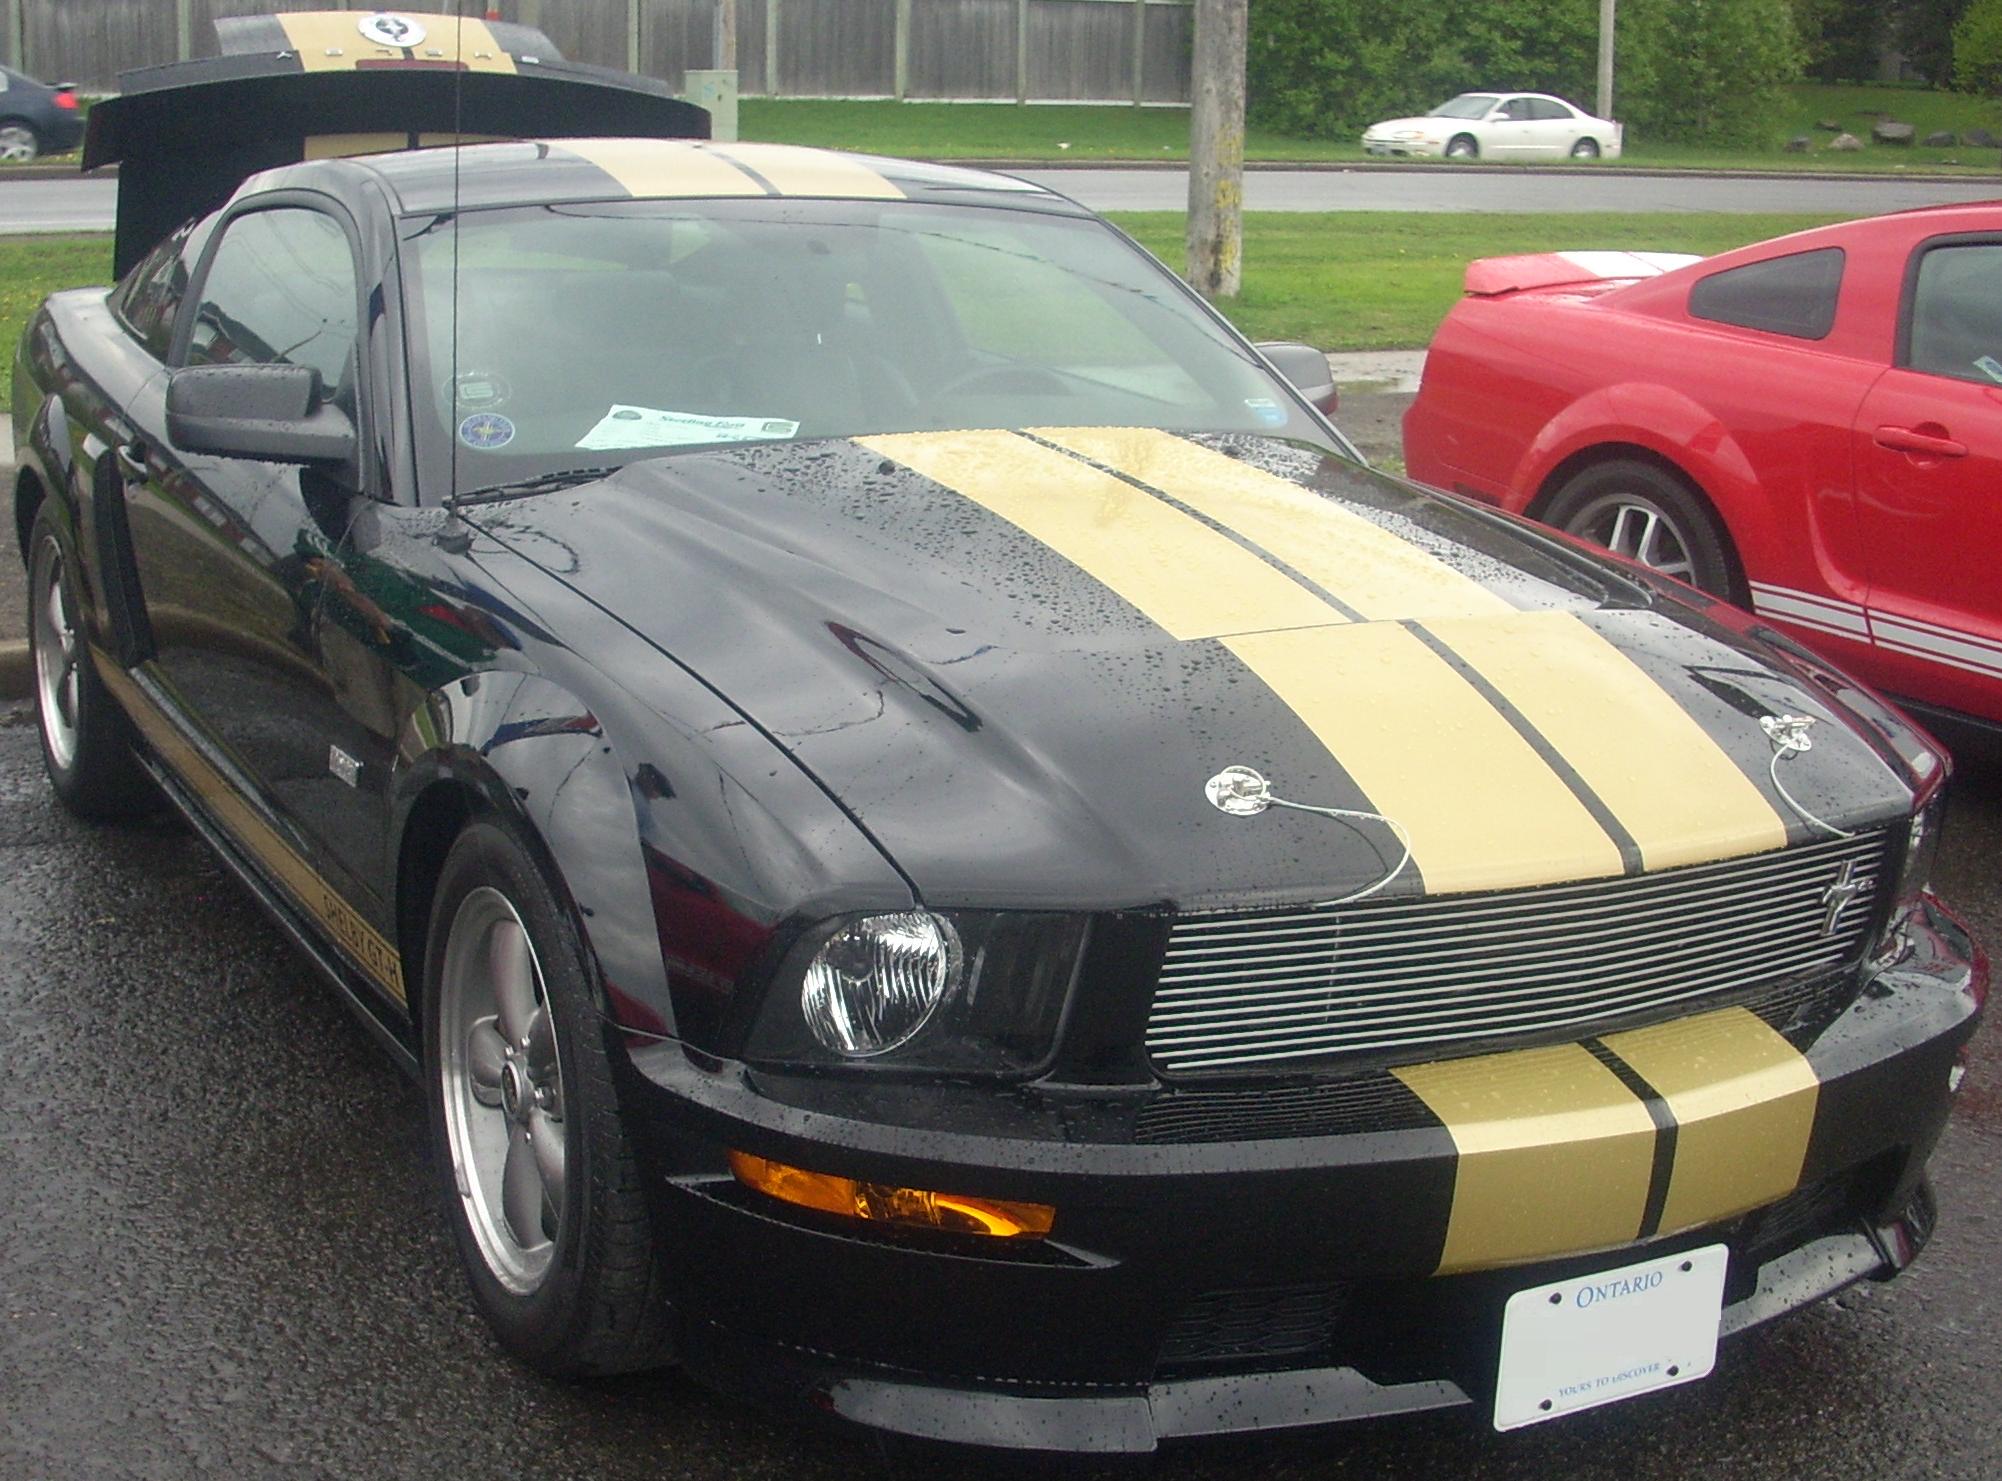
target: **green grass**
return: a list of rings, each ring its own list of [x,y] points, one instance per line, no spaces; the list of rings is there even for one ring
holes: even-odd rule
[[[1567,249],[1634,248],[1707,254],[1840,218],[1773,214],[1630,214],[1247,213],[1246,220],[1244,291],[1225,311],[1253,339],[1296,339],[1331,351],[1422,347],[1461,292],[1464,267],[1472,258]],[[1121,213],[1112,218],[1173,267],[1184,264],[1183,217],[1178,213]]]
[[[10,391],[14,352],[26,321],[45,296],[58,290],[110,282],[112,237],[108,234],[61,236],[0,236],[0,415],[11,409]]]
[[[1423,347],[1460,292],[1464,266],[1472,258],[1565,249],[1630,248],[1711,253],[1839,218],[1794,215],[1658,214],[1251,213],[1246,216],[1245,291],[1225,311],[1252,338],[1302,340],[1332,351]],[[0,409],[6,408],[13,347],[33,307],[50,291],[107,281],[111,238],[105,237],[0,237]],[[1184,260],[1182,215],[1165,213],[1121,213],[1112,218],[1173,267]]]
[[[1188,117],[1182,108],[1116,106],[901,103],[883,101],[752,99],[741,103],[740,126],[743,137],[934,159],[1079,160],[1177,160],[1187,157]],[[2002,152],[1871,145],[1858,153],[1831,153],[1825,146],[1835,135],[1813,128],[1821,118],[1840,122],[1868,143],[1871,111],[1915,124],[1920,138],[1929,132],[1984,127],[2002,133],[2002,110],[1981,98],[1914,88],[1801,84],[1790,90],[1794,100],[1773,139],[1761,146],[1725,149],[1651,143],[1639,136],[1630,141],[1624,163],[1662,168],[1824,170],[1866,173],[1925,171],[1952,173],[1994,172]],[[1365,158],[1358,141],[1292,139],[1255,129],[1247,133],[1247,159],[1272,162],[1354,162]],[[1797,134],[1810,135],[1814,147],[1805,155],[1786,154],[1780,145]]]

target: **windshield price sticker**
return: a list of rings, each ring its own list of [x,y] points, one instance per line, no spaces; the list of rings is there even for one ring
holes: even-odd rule
[[[1720,1244],[1520,1292],[1509,1299],[1504,1318],[1494,1415],[1497,1430],[1511,1430],[1705,1377],[1714,1368],[1728,1251]]]

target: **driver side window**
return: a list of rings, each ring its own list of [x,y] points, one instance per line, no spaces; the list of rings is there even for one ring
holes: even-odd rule
[[[1516,98],[1504,103],[1498,111],[1498,118],[1508,121],[1528,121],[1531,117],[1531,99]]]
[[[320,212],[299,208],[278,208],[241,216],[229,223],[212,261],[195,314],[185,363],[192,365],[283,364],[307,366],[319,372],[325,396],[352,415],[357,327],[357,278],[347,235],[335,221]]]
[[[1907,365],[1915,371],[1985,384],[2002,383],[2002,244],[1976,243],[1930,247],[1921,258],[1912,291]]]

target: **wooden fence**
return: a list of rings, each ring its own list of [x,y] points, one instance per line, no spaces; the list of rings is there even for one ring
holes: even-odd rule
[[[1188,100],[1192,13],[1188,0],[736,0],[740,90],[748,95],[1182,103]],[[215,53],[213,21],[219,17],[293,9],[372,10],[378,6],[318,0],[266,5],[244,0],[0,0],[0,58],[39,77],[109,90],[121,70]],[[680,88],[685,69],[718,66],[720,10],[717,0],[498,0],[499,18],[539,25],[571,59],[646,73]],[[449,8],[433,0],[412,10]]]

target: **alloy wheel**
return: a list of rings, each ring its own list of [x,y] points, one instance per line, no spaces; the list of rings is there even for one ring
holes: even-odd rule
[[[1696,566],[1691,554],[1692,539],[1669,511],[1642,495],[1622,491],[1601,496],[1582,506],[1565,525],[1567,530],[1665,575],[1694,583]]]
[[[438,1022],[442,1099],[456,1188],[484,1260],[498,1282],[517,1296],[538,1290],[550,1271],[564,1220],[567,1162],[564,1087],[555,1026],[538,960],[518,911],[500,891],[482,886],[464,897],[452,922],[442,965]]]
[[[31,129],[21,124],[8,124],[0,127],[0,163],[29,163],[39,156],[39,141]]]
[[[48,749],[57,766],[65,770],[75,765],[78,749],[78,719],[81,702],[80,642],[67,587],[65,561],[61,548],[53,538],[45,538],[36,550],[32,591],[33,636],[40,722]]]

